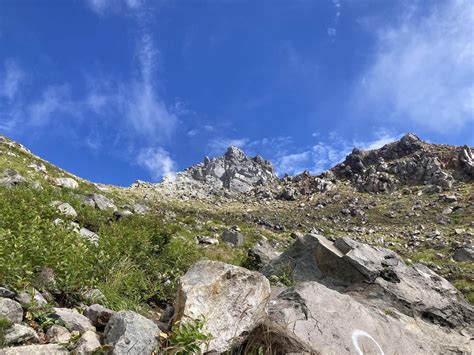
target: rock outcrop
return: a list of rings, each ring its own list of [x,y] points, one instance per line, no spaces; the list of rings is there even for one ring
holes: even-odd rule
[[[402,184],[430,184],[439,187],[444,190],[450,189],[454,180],[452,173],[447,167],[451,162],[444,159],[442,148],[422,142],[415,134],[406,134],[399,141],[385,145],[381,148],[367,151],[354,148],[351,154],[347,156],[344,162],[331,169],[338,178],[343,178],[351,180],[359,190],[369,192],[389,192],[394,190]]]
[[[229,147],[224,155],[213,158],[205,157],[203,162],[192,166],[183,172],[178,173],[173,179],[166,179],[160,184],[153,186],[154,188],[175,196],[177,195],[189,198],[206,198],[210,196],[223,196],[229,194],[247,194],[261,187],[275,183],[278,179],[271,163],[260,156],[257,156],[252,158],[248,156],[240,149],[236,147]],[[132,187],[150,188],[150,186],[142,183],[136,183]]]
[[[449,327],[463,327],[474,324],[474,308],[463,300],[459,293],[449,282],[432,271],[424,265],[416,264],[411,267],[405,265],[395,253],[387,249],[377,248],[345,238],[337,239],[334,243],[321,236],[309,234],[299,239],[284,253],[264,268],[263,273],[270,276],[289,272],[295,281],[315,281],[335,290],[351,294],[355,298],[363,302],[382,307],[392,307],[409,316],[418,317],[433,323]]]

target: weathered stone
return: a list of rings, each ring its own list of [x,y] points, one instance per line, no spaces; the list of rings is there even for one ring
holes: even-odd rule
[[[14,290],[9,287],[5,285],[0,285],[0,297],[5,298],[14,298],[17,294]]]
[[[349,295],[342,294],[316,282],[306,282],[292,288],[282,291],[268,304],[267,317],[251,335],[243,354],[262,345],[267,349],[278,349],[278,353],[344,354],[432,354],[459,353],[469,353],[472,343],[468,334],[462,335],[454,331],[448,333],[435,325],[416,320],[393,309],[379,308],[360,303]]]
[[[44,267],[42,267],[38,274],[36,276],[35,281],[35,285],[36,285],[41,289],[47,289],[54,288],[56,287],[56,283],[54,270],[50,268]]]
[[[85,309],[84,314],[92,323],[98,329],[102,329],[106,326],[110,319],[115,313],[115,312],[102,306],[98,304],[93,304]]]
[[[23,310],[20,304],[17,302],[11,299],[7,298],[0,298],[0,318],[5,318],[11,322],[14,323],[21,323],[21,322],[23,318]]]
[[[47,301],[40,292],[33,288],[30,289],[26,290],[19,293],[15,298],[24,308],[29,308],[32,306],[43,306],[49,303]]]
[[[474,262],[474,249],[470,246],[463,246],[465,247],[457,248],[454,253],[453,258],[453,259],[457,261],[463,262],[465,261]]]
[[[0,355],[66,355],[71,353],[63,346],[56,344],[48,344],[44,345],[30,345],[0,349]]]
[[[225,230],[222,236],[223,241],[232,245],[237,246],[242,246],[244,242],[244,236],[239,232],[233,229]]]
[[[5,169],[0,177],[0,187],[8,187],[25,186],[27,185],[27,181],[24,177],[14,170],[10,169]]]
[[[109,321],[105,329],[104,336],[104,343],[113,345],[112,355],[135,355],[150,354],[155,351],[158,344],[157,337],[159,333],[159,328],[150,320],[132,311],[121,311],[114,314]]]
[[[241,343],[246,338],[246,333],[253,329],[257,323],[266,315],[264,310],[270,294],[270,286],[268,280],[259,273],[250,271],[243,268],[213,261],[205,261],[196,262],[180,280],[179,290],[176,302],[176,308],[175,321],[185,322],[190,319],[205,319],[203,332],[208,333],[212,336],[207,349],[202,348],[203,351],[218,352],[227,351]]]
[[[73,218],[76,218],[78,215],[75,209],[68,203],[61,203],[57,205],[57,209],[62,215]]]
[[[261,240],[254,245],[248,252],[248,256],[256,266],[261,267],[264,265],[268,264],[274,259],[278,258],[282,254],[272,247],[269,242],[265,240]]]
[[[111,209],[115,211],[117,208],[113,202],[111,200],[104,196],[100,194],[92,194],[88,196],[94,201],[96,208],[100,210],[104,210]]]
[[[98,245],[99,239],[100,239],[98,235],[95,233],[86,228],[82,227],[84,228],[80,228],[79,233],[81,236],[87,239],[93,244]]]
[[[46,334],[48,341],[48,342],[52,343],[65,344],[69,343],[69,342],[71,338],[71,333],[64,327],[56,324],[51,326],[48,330]]]
[[[56,178],[54,179],[54,183],[58,186],[63,188],[76,189],[80,186],[79,185],[77,181],[72,178],[64,177],[66,178]]]
[[[76,346],[74,349],[74,353],[80,355],[86,355],[91,354],[96,350],[101,347],[100,339],[99,335],[92,331],[86,331],[77,342]]]
[[[206,236],[200,236],[196,237],[197,244],[211,245],[215,245],[219,244],[219,240],[218,239]]]
[[[39,341],[39,338],[35,331],[30,327],[24,325],[18,324],[13,324],[10,328],[6,330],[4,340],[5,345],[8,346],[21,344],[28,343],[35,343]]]
[[[69,331],[78,331],[82,334],[87,331],[90,330],[95,332],[95,328],[89,319],[74,309],[62,308],[54,308],[54,312],[53,316],[61,321]]]

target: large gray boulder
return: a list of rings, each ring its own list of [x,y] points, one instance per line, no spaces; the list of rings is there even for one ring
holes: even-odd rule
[[[270,303],[267,310],[267,317],[259,328],[253,331],[243,353],[251,352],[261,346],[274,350],[279,354],[294,353],[329,354],[453,354],[469,353],[473,345],[469,335],[451,331],[447,332],[438,326],[411,318],[396,310],[373,307],[357,301],[349,295],[342,294],[316,282],[306,282],[280,292]]]
[[[23,318],[23,310],[20,304],[17,302],[13,300],[6,298],[0,298],[0,318],[4,318],[8,320],[13,323],[21,323],[21,322]]]
[[[132,311],[120,311],[113,315],[107,325],[104,332],[104,343],[109,344],[113,346],[112,355],[139,355],[150,354],[155,351],[158,345],[157,338],[159,334],[159,329],[157,325],[150,320]]]
[[[239,267],[220,262],[203,260],[196,263],[190,269],[180,280],[178,295],[176,301],[175,321],[187,322],[191,319],[205,319],[203,332],[212,336],[207,349],[203,344],[202,351],[218,352],[225,352],[242,343],[247,335],[265,316],[265,308],[270,296],[270,286],[268,281],[262,274]]]
[[[4,341],[5,345],[9,346],[19,344],[23,344],[28,342],[31,343],[35,343],[39,341],[39,338],[34,329],[31,328],[31,327],[19,324],[13,324],[10,328],[6,330],[4,337]]]
[[[279,275],[283,272],[289,273],[295,281],[316,281],[341,292],[348,292],[361,301],[382,307],[387,306],[394,307],[406,315],[419,317],[435,323],[450,327],[464,327],[474,323],[474,308],[462,298],[458,290],[447,281],[422,264],[416,264],[410,267],[404,264],[394,252],[381,248],[377,248],[345,238],[338,239],[334,243],[321,236],[309,234],[299,239],[284,253],[263,269],[263,273],[267,275]]]

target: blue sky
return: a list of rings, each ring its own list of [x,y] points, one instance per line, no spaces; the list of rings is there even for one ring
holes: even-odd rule
[[[430,142],[474,145],[474,4],[470,1],[330,0],[154,0],[1,0],[0,5],[0,132],[26,145],[36,154],[82,177],[98,182],[128,185],[137,179],[157,181],[162,177],[202,160],[203,156],[221,154],[229,144],[240,146],[249,154],[260,154],[273,161],[279,173],[294,174],[306,169],[316,173],[335,165],[355,146],[370,149],[396,139],[405,132],[414,132]]]

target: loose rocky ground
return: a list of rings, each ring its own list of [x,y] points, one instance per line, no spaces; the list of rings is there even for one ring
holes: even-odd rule
[[[472,349],[472,308],[461,296],[474,303],[474,255],[472,244],[474,221],[473,162],[471,148],[427,144],[411,134],[377,151],[353,151],[342,164],[319,176],[302,175],[278,179],[270,163],[259,157],[251,158],[235,147],[221,157],[211,158],[160,184],[137,182],[129,188],[93,184],[68,173],[31,154],[25,147],[0,136],[0,311],[0,345],[8,347],[0,353],[91,353],[95,351],[118,353],[190,353],[208,350],[242,353],[283,353],[288,352],[361,353],[358,349],[394,353],[392,338],[397,336],[404,353],[469,353]],[[400,257],[367,245],[396,252]],[[350,318],[361,319],[356,325]],[[294,321],[294,328],[285,327]]]

